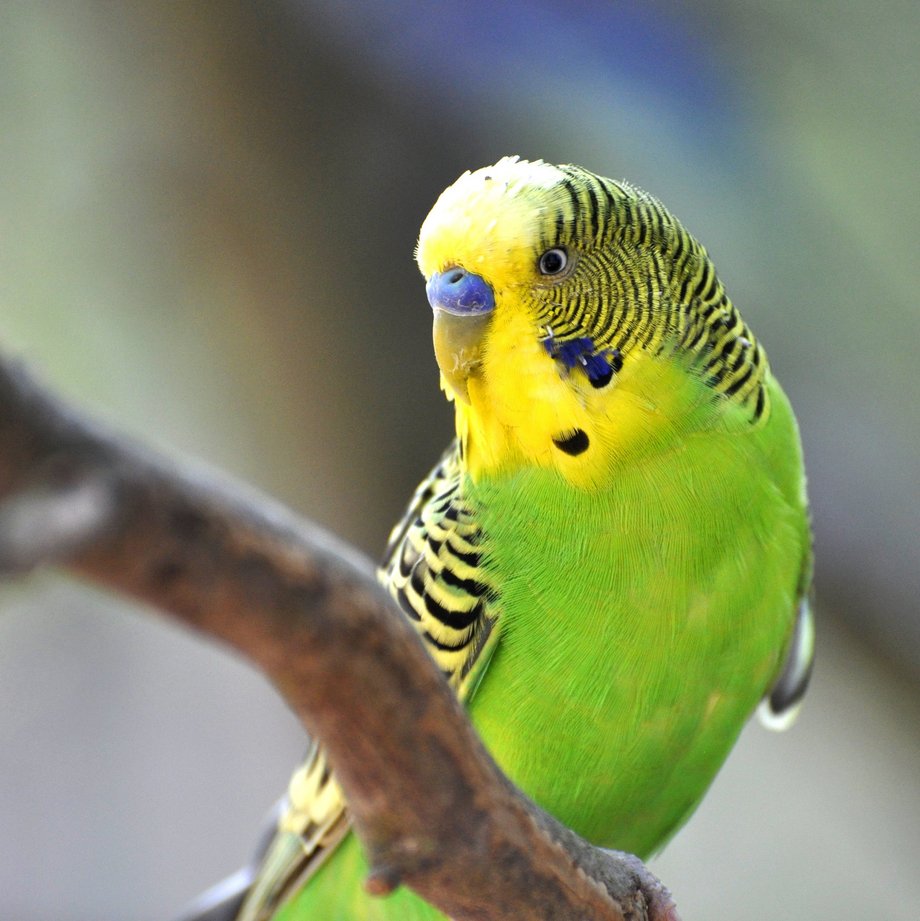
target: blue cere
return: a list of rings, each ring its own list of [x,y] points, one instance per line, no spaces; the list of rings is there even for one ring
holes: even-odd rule
[[[471,273],[460,267],[452,267],[443,272],[434,273],[427,282],[426,289],[429,302],[433,309],[440,309],[457,316],[478,316],[491,312],[495,306],[493,290],[481,276]]]

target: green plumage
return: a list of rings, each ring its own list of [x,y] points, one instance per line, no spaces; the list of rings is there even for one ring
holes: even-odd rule
[[[801,456],[794,416],[759,347],[727,298],[705,252],[653,198],[575,168],[508,160],[461,178],[438,202],[423,228],[418,254],[435,312],[435,344],[446,385],[457,399],[458,440],[424,483],[395,534],[381,575],[463,699],[484,742],[514,782],[556,817],[593,842],[647,856],[661,848],[697,805],[749,716],[774,686],[773,712],[796,705],[807,681],[811,649],[806,593],[810,577],[810,542]],[[376,901],[361,891],[366,868],[353,834],[340,839],[347,811],[323,772],[320,751],[307,780],[292,786],[293,806],[243,918],[416,921],[440,916],[407,891]],[[556,247],[566,267],[546,277],[540,255]],[[483,295],[472,313],[448,284]],[[313,841],[306,849],[296,843],[301,833]]]

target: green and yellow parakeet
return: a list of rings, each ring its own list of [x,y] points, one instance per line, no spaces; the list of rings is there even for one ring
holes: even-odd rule
[[[662,847],[696,807],[757,704],[773,722],[795,709],[808,682],[813,632],[806,598],[811,576],[810,536],[801,452],[795,419],[762,349],[729,299],[704,248],[654,198],[624,183],[601,178],[581,168],[507,158],[461,177],[442,194],[422,226],[416,254],[434,314],[434,345],[443,387],[455,406],[457,438],[419,488],[391,538],[380,576],[461,698],[486,745],[510,778],[545,809],[592,842],[647,857]],[[441,916],[406,889],[379,901],[361,889],[367,870],[339,789],[318,745],[291,781],[287,806],[238,917],[242,921],[418,921]]]

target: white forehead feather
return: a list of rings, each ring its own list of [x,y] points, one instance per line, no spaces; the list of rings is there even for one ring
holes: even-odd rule
[[[557,188],[564,174],[557,167],[540,160],[528,161],[509,155],[493,165],[464,173],[441,194],[422,225],[416,255],[425,276],[460,253],[460,248],[475,240],[478,244],[480,262],[485,251],[500,245],[501,230],[496,227],[497,215],[502,215],[506,222],[520,229],[519,218],[534,220],[537,213],[532,205],[522,204],[519,193]]]
[[[557,167],[540,160],[530,161],[521,159],[517,156],[509,156],[503,158],[493,165],[464,173],[450,186],[440,196],[433,210],[437,210],[443,205],[449,207],[458,200],[485,195],[490,196],[513,196],[517,189],[551,188],[560,182],[561,172]]]

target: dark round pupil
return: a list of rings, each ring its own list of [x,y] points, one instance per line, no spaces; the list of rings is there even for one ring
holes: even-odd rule
[[[565,255],[560,249],[552,249],[543,254],[540,260],[540,270],[546,274],[555,274],[562,270],[565,266],[566,260]]]

